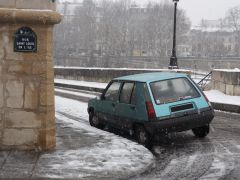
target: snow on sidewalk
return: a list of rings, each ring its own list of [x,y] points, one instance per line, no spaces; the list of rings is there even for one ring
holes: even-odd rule
[[[81,138],[87,137],[89,139],[84,146],[80,144],[78,148],[72,149],[67,150],[60,154],[63,161],[66,161],[66,164],[59,167],[60,169],[65,168],[71,167],[71,169],[78,169],[83,175],[79,174],[78,178],[84,177],[119,178],[124,178],[132,176],[143,172],[153,165],[154,161],[154,158],[151,152],[144,147],[134,142],[124,138],[108,132],[100,130],[90,126],[88,122],[87,103],[81,102],[60,97],[56,96],[55,98],[56,104],[56,117],[58,123],[64,124],[64,128],[71,129],[81,134]],[[95,144],[90,142],[95,141]],[[58,146],[62,146],[59,143]]]
[[[228,104],[240,106],[240,96],[233,96],[227,95],[217,90],[211,90],[209,91],[204,91],[204,92],[208,98],[210,102],[213,102],[223,104]]]
[[[68,84],[81,86],[90,87],[96,88],[100,88],[104,89],[107,85],[107,83],[94,82],[82,81],[74,80],[58,79],[54,79],[54,81],[55,83]]]

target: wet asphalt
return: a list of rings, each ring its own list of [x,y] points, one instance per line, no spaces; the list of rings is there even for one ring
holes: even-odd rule
[[[191,131],[170,134],[168,137],[160,137],[154,144],[154,146],[151,150],[156,158],[156,162],[155,167],[140,175],[134,177],[131,179],[157,179],[170,180],[181,179],[188,180],[196,179],[207,180],[209,179],[214,180],[218,179],[225,180],[236,180],[240,179],[240,114],[233,114],[221,112],[217,112],[211,126],[211,132],[206,138],[202,139],[195,138]]]

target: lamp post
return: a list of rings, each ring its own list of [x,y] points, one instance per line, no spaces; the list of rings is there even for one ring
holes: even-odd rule
[[[174,21],[173,36],[173,41],[172,56],[171,54],[170,60],[169,69],[178,69],[178,66],[176,54],[176,23],[177,7],[177,2],[180,0],[173,0],[174,4]]]

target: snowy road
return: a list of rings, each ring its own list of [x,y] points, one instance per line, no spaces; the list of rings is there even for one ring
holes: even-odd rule
[[[133,178],[132,179],[184,179],[199,179],[203,180],[208,179],[240,179],[240,115],[227,113],[217,112],[212,124],[210,133],[208,137],[202,140],[195,138],[191,131],[180,133],[175,133],[163,138],[164,137],[157,138],[154,146],[151,152],[155,155],[156,161],[156,166],[148,172],[141,173]],[[85,112],[87,104],[83,102],[71,101],[66,101],[64,106],[60,104],[61,99],[57,97],[56,102],[59,117],[63,112],[73,115],[72,119],[77,115],[85,128],[90,128],[87,121],[87,114],[76,112],[75,108],[71,108],[80,104],[81,112]],[[122,145],[116,145],[120,142],[125,142],[116,137],[115,141],[114,148],[122,148]],[[123,158],[121,162],[128,161],[124,164],[134,163],[134,159]],[[146,149],[137,147],[137,153],[142,150],[146,154]],[[130,151],[125,153],[128,158]],[[96,129],[97,133],[101,133],[101,131]],[[142,169],[140,163],[138,168]],[[133,146],[136,147],[136,146],[133,142]],[[114,138],[114,135],[110,135]],[[139,158],[141,156],[135,156]],[[145,163],[143,160],[141,163]]]
[[[172,134],[171,136],[166,139],[160,139],[152,150],[153,154],[155,154],[157,160],[155,169],[133,179],[162,179],[166,180],[175,179],[199,179],[203,180],[214,179],[240,179],[240,115],[234,114],[228,114],[217,112],[211,127],[211,132],[206,139],[200,140],[195,138],[190,131],[183,133]]]

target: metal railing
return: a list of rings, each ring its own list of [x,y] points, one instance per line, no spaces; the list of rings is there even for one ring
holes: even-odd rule
[[[203,76],[205,77],[201,79],[198,83],[199,87],[203,90],[204,90],[208,83],[211,79],[212,75],[212,71],[210,72],[205,76]]]

